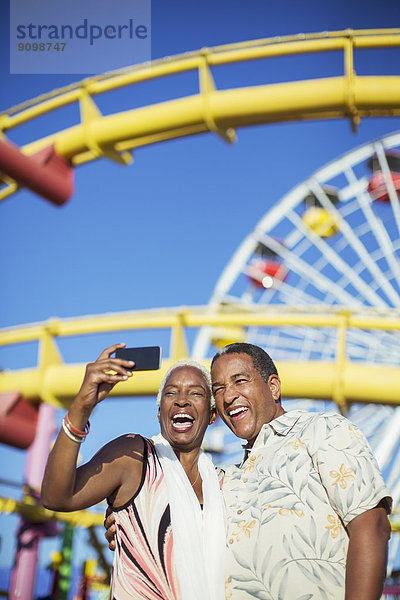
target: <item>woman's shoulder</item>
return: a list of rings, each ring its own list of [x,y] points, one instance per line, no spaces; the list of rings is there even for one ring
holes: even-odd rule
[[[124,434],[112,440],[102,448],[110,457],[114,459],[126,457],[142,461],[145,455],[146,440],[139,434],[127,433],[129,434]]]
[[[125,434],[113,440],[108,452],[108,456],[111,462],[116,459],[114,463],[121,474],[121,485],[107,499],[110,506],[117,511],[127,507],[134,499],[139,492],[143,484],[144,476],[146,470],[147,456],[147,447],[144,439],[141,435],[133,434]]]

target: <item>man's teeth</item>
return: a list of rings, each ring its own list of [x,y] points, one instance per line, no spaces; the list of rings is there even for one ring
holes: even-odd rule
[[[247,410],[247,408],[243,407],[239,407],[235,408],[230,411],[229,412],[229,416],[231,417],[236,415],[242,412],[246,412]]]

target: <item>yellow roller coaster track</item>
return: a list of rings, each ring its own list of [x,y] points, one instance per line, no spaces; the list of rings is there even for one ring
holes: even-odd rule
[[[46,401],[56,406],[68,407],[79,388],[84,372],[85,364],[64,364],[56,342],[56,338],[79,336],[97,333],[138,330],[158,330],[167,334],[170,345],[169,356],[164,360],[160,371],[136,373],[134,378],[117,386],[110,394],[117,396],[139,396],[156,395],[160,381],[167,368],[175,361],[188,356],[187,336],[202,327],[225,328],[254,326],[275,327],[287,326],[337,329],[337,348],[335,360],[328,362],[317,361],[299,362],[278,362],[277,366],[283,383],[283,396],[289,398],[333,399],[343,411],[351,402],[376,403],[400,405],[400,368],[396,365],[363,363],[349,360],[346,353],[346,337],[349,330],[377,331],[400,331],[400,312],[396,310],[380,311],[376,309],[361,309],[357,312],[351,310],[325,307],[321,308],[256,307],[250,308],[225,307],[224,312],[217,312],[205,307],[177,308],[127,312],[60,320],[52,319],[46,322],[8,328],[0,330],[0,345],[20,344],[26,342],[38,342],[38,367],[0,371],[0,393],[19,391],[27,400],[34,402]],[[204,365],[209,367],[209,360],[203,360]]]
[[[351,30],[270,38],[210,48],[166,58],[93,77],[50,93],[15,107],[0,115],[0,131],[4,132],[56,109],[77,103],[80,109],[80,123],[25,145],[21,150],[29,156],[54,143],[58,154],[78,165],[103,156],[124,164],[131,163],[130,150],[141,146],[184,136],[207,132],[215,132],[228,142],[234,142],[236,127],[283,121],[330,118],[350,118],[354,130],[362,117],[400,115],[400,78],[394,62],[394,75],[357,76],[354,69],[354,54],[356,50],[400,47],[400,28],[380,30]],[[217,89],[212,72],[213,67],[262,59],[335,51],[343,52],[343,76],[337,76],[227,89]],[[199,93],[180,98],[103,116],[93,98],[108,91],[188,71],[198,72]],[[0,191],[0,200],[16,191],[18,187],[15,182],[4,177]]]

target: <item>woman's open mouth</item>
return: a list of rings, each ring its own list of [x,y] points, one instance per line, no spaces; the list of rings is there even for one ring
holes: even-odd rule
[[[193,417],[187,413],[178,413],[172,417],[171,421],[172,427],[175,431],[180,432],[185,432],[191,429],[195,421]]]

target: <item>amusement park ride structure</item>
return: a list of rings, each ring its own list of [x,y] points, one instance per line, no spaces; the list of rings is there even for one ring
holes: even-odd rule
[[[157,310],[58,320],[0,330],[0,346],[36,341],[39,349],[37,367],[0,372],[0,440],[26,449],[33,442],[40,418],[38,407],[67,407],[79,388],[85,365],[64,364],[56,340],[102,332],[155,329],[166,332],[170,348],[159,372],[137,373],[135,378],[114,389],[112,395],[155,395],[164,372],[172,363],[191,354],[207,366],[214,348],[239,339],[269,346],[284,383],[283,397],[332,401],[344,413],[355,403],[360,412],[376,402],[387,406],[386,423],[379,425],[381,435],[375,450],[389,465],[400,431],[400,269],[400,134],[396,133],[358,149],[319,170],[272,207],[236,251],[217,284],[208,306]],[[68,200],[73,190],[73,168],[102,156],[129,165],[133,148],[203,132],[215,132],[229,143],[235,141],[235,128],[249,125],[305,119],[349,118],[355,130],[362,117],[400,115],[400,76],[358,76],[354,70],[354,52],[368,49],[400,47],[400,29],[387,30],[347,31],[274,38],[207,49],[128,68],[89,79],[12,108],[0,116],[0,129],[4,132],[63,106],[79,103],[80,123],[19,148],[3,137],[0,141],[0,200],[25,186],[59,206]],[[342,51],[344,70],[343,76],[217,90],[211,70],[221,65],[286,55]],[[103,92],[186,71],[197,71],[200,93],[110,115],[102,116],[94,98]],[[0,497],[0,512],[20,512],[29,522],[56,519],[89,526],[102,523],[103,514],[57,515],[41,509],[28,493],[24,503]],[[190,351],[187,332],[196,330],[194,348]],[[400,485],[394,489],[395,502],[400,503]],[[392,465],[394,483],[400,468]]]
[[[79,105],[80,123],[23,146],[18,160],[16,149],[3,139],[0,148],[0,169],[3,174],[3,186],[0,192],[0,200],[13,194],[21,184],[29,185],[55,203],[60,204],[67,200],[72,191],[69,165],[76,166],[103,156],[124,165],[132,162],[131,151],[138,147],[194,134],[214,132],[230,144],[236,140],[235,128],[258,124],[308,119],[349,118],[355,131],[363,117],[400,115],[399,77],[396,71],[391,76],[373,75],[357,76],[354,65],[356,54],[365,50],[400,47],[400,29],[381,30],[351,30],[270,38],[210,48],[166,58],[89,78],[19,105],[0,115],[0,129],[4,134],[16,127],[62,107]],[[222,89],[217,89],[213,73],[219,66],[242,63],[249,64],[262,59],[314,54],[321,55],[334,52],[342,54],[343,74],[339,76],[327,76],[306,80]],[[181,73],[198,73],[198,92],[184,97],[103,116],[94,99],[109,91]],[[53,191],[46,187],[47,178],[59,180]],[[32,169],[35,173],[35,181],[29,183]]]

